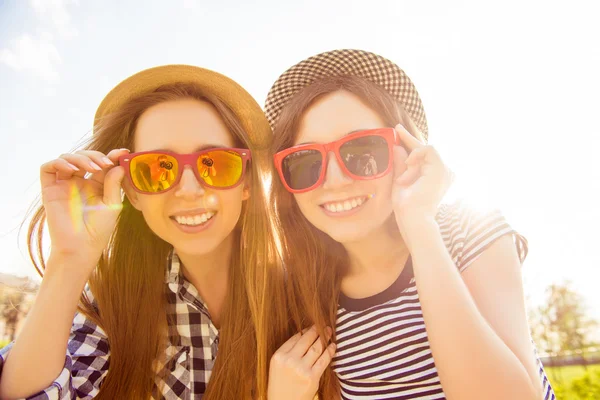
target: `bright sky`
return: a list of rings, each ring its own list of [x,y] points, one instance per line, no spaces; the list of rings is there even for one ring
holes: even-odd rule
[[[545,286],[570,278],[596,318],[600,320],[600,257],[597,228],[600,224],[600,129],[597,122],[600,87],[600,31],[598,2],[517,1],[513,2],[450,1],[204,1],[184,0],[139,2],[68,0],[0,0],[0,136],[6,151],[0,178],[4,182],[0,199],[0,272],[36,276],[27,258],[23,231],[19,237],[19,225],[39,189],[38,166],[73,148],[80,139],[89,134],[95,110],[105,94],[121,80],[142,69],[162,64],[187,63],[216,70],[241,83],[262,105],[271,84],[283,70],[312,54],[337,48],[358,48],[376,52],[398,63],[414,81],[425,104],[430,128],[430,139],[459,178],[463,194],[479,203],[501,208],[513,226],[530,240],[530,254],[524,265],[525,290],[533,305],[541,301]]]

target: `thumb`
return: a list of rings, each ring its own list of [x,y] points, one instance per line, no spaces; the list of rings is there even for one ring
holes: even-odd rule
[[[115,207],[120,209],[122,207],[121,186],[124,178],[125,172],[123,167],[117,166],[108,171],[105,176],[104,183],[104,195],[103,200],[106,205],[111,208]]]
[[[393,151],[393,158],[394,176],[394,180],[398,179],[402,174],[406,171],[407,167],[406,161],[408,157],[407,151],[401,146],[394,146]]]

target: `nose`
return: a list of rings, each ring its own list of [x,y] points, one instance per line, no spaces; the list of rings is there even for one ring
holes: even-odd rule
[[[348,176],[347,176],[341,168],[336,157],[331,152],[327,156],[327,168],[323,184],[323,189],[338,189],[349,185],[354,181]]]
[[[192,200],[202,196],[205,194],[205,189],[200,183],[196,177],[191,167],[186,165],[183,170],[181,178],[175,191],[175,196],[180,198]]]

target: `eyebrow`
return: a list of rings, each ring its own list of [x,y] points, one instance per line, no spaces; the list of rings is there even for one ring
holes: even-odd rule
[[[345,134],[344,136],[350,135],[350,134],[363,131],[368,130],[367,128],[362,128],[364,129],[359,129],[353,130]],[[309,144],[313,144],[316,142],[312,141],[314,142],[305,142],[293,145],[296,146],[297,146]]]

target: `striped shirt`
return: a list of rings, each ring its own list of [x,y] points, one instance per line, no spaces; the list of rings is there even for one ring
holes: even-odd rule
[[[340,383],[343,399],[446,399],[431,352],[410,258],[396,282],[382,292],[364,299],[352,299],[340,293],[336,325],[337,349],[332,365]],[[441,206],[437,219],[443,239],[453,260],[460,272],[464,271],[497,239],[508,234],[514,237],[521,263],[527,255],[527,241],[513,230],[499,212],[477,213],[461,202],[450,205]],[[533,354],[537,360],[540,378],[544,392],[544,400],[556,400],[538,356]]]
[[[161,377],[157,373],[154,398],[163,398],[168,400],[185,399],[200,399],[205,391],[216,357],[219,338],[219,333],[211,320],[206,305],[201,299],[195,287],[180,272],[179,258],[174,254],[169,260],[166,273],[167,297],[169,321],[169,340],[165,349],[169,371]],[[74,319],[68,344],[64,367],[54,382],[47,388],[27,399],[40,400],[91,399],[96,396],[107,373],[110,360],[110,350],[108,340],[104,331],[81,313],[77,313]],[[0,350],[0,378],[5,359],[10,353],[11,344]],[[163,397],[158,396],[157,390]],[[88,296],[92,297],[88,289]]]

